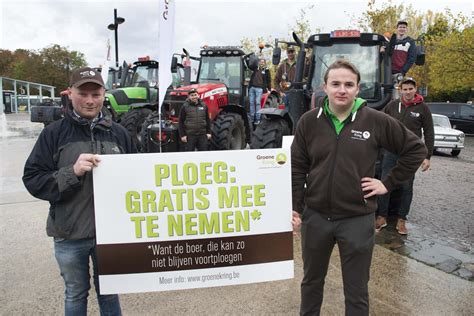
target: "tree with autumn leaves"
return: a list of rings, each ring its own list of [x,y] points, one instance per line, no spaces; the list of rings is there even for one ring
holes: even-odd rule
[[[411,7],[401,4],[395,5],[392,1],[384,2],[381,7],[377,9],[375,0],[369,0],[368,9],[362,16],[357,19],[357,26],[362,30],[382,33],[394,31],[398,20],[404,20],[408,22],[409,28],[409,34],[412,38],[422,40],[416,44],[424,43],[426,53],[425,65],[412,67],[408,74],[416,79],[420,86],[427,88],[428,95],[426,100],[433,101],[452,101],[465,102],[474,98],[474,46],[474,25],[472,20],[460,14],[455,15],[448,8],[442,13],[434,13],[429,10],[423,13],[418,12]]]
[[[54,86],[57,93],[67,88],[69,80],[69,72],[75,69],[87,65],[83,54],[76,51],[70,51],[66,48],[56,44],[44,48],[37,51],[35,50],[18,49],[14,51],[0,49],[0,76]],[[10,83],[4,82],[4,89],[13,89]]]

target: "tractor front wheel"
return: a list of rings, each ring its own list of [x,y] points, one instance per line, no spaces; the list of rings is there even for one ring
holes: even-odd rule
[[[282,148],[282,140],[284,135],[291,135],[289,126],[287,121],[281,118],[273,118],[265,117],[256,127],[253,133],[252,138],[251,147],[252,149],[273,148]]]
[[[143,152],[141,137],[142,137],[141,133],[142,126],[145,120],[152,111],[151,109],[145,108],[141,108],[137,109],[132,109],[128,112],[123,115],[119,123],[126,128],[129,132],[139,152]]]
[[[211,141],[211,148],[214,150],[237,150],[246,148],[245,135],[245,127],[243,118],[239,114],[235,113],[225,112],[221,112],[212,124],[211,129],[212,136]]]

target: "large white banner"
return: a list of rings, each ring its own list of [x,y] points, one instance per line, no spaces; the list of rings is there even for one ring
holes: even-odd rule
[[[175,1],[176,0],[159,0],[159,60],[159,108],[162,104],[168,87],[172,82],[171,63],[174,46]]]
[[[100,288],[103,294],[160,291],[241,284],[293,278],[293,249],[291,219],[291,167],[288,149],[268,149],[264,150],[224,151],[121,155],[105,155],[93,174]]]

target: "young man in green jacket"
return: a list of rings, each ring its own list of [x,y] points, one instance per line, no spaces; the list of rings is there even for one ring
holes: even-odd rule
[[[304,114],[299,121],[291,149],[292,165],[293,226],[295,230],[301,225],[304,274],[301,286],[301,305],[300,314],[305,315],[319,315],[323,298],[324,281],[333,247],[337,242],[341,259],[346,311],[346,315],[369,315],[368,288],[369,275],[374,241],[374,223],[377,204],[377,195],[385,194],[397,185],[410,178],[426,156],[426,148],[418,137],[405,128],[403,124],[385,114],[365,106],[365,101],[356,97],[359,91],[360,74],[354,65],[344,60],[339,60],[329,66],[324,78],[324,89],[327,95],[322,105]],[[400,155],[400,162],[383,180],[374,179],[375,166],[380,146]]]

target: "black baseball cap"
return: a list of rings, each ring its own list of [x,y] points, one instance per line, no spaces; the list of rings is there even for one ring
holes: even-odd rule
[[[103,87],[105,87],[102,77],[99,71],[93,69],[89,67],[84,67],[82,68],[76,69],[72,74],[70,80],[70,87],[74,87],[76,88],[86,83],[94,83]]]
[[[195,93],[198,93],[197,89],[193,88],[189,90],[188,95]]]
[[[414,78],[410,77],[406,77],[400,82],[400,86],[406,83],[412,83],[415,87],[417,84]]]
[[[408,26],[408,25],[407,21],[401,20],[397,22],[397,28],[399,25],[403,25]]]

